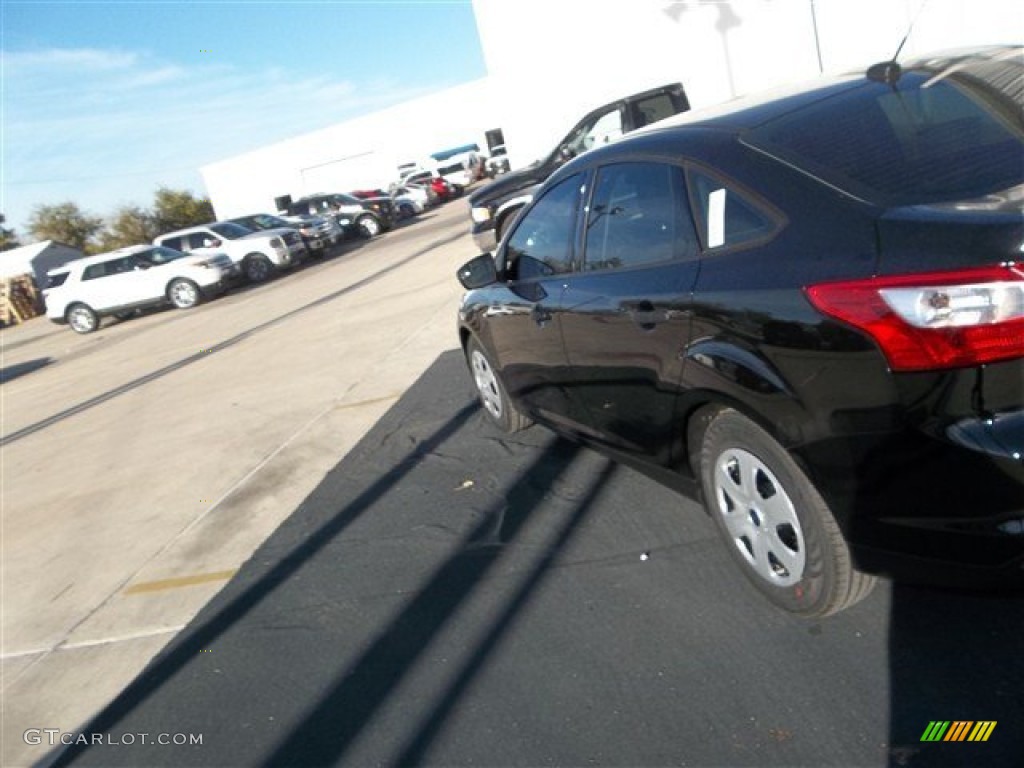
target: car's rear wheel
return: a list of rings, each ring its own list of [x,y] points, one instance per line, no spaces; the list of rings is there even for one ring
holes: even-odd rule
[[[757,424],[734,410],[726,409],[715,415],[704,435],[701,453],[701,476],[706,503],[732,555],[751,582],[775,604],[790,612],[805,616],[823,616],[839,612],[864,598],[874,586],[875,579],[854,569],[848,547],[827,504],[788,452]]]
[[[377,236],[381,231],[381,223],[373,216],[366,215],[359,218],[356,222],[360,232],[364,237],[369,238]]]
[[[81,334],[85,334],[93,332],[99,328],[99,317],[96,312],[86,305],[79,303],[69,307],[66,313],[66,318],[69,325],[74,331]]]
[[[201,300],[201,294],[197,285],[189,279],[179,278],[172,281],[169,286],[167,294],[169,299],[173,306],[179,309],[186,309],[191,308],[199,304]]]
[[[470,339],[466,348],[466,356],[483,409],[490,421],[503,430],[510,433],[519,431],[530,425],[531,421],[520,412],[511,402],[500,376],[493,366],[489,358],[475,339]]]
[[[251,254],[245,258],[243,267],[246,276],[249,281],[256,283],[265,281],[270,278],[274,271],[274,267],[268,258],[261,254]]]

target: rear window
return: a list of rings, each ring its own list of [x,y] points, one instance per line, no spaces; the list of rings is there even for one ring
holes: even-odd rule
[[[967,200],[1019,185],[1024,179],[1024,145],[1019,110],[1005,95],[989,86],[953,75],[940,80],[912,72],[904,74],[894,86],[870,82],[795,111],[746,132],[743,140],[860,198],[882,204],[901,205]]]

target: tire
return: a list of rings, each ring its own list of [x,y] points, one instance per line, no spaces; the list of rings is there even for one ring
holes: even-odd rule
[[[413,206],[406,203],[407,204],[402,204],[399,208],[399,212],[402,219],[407,219],[411,218],[416,214],[415,210]]]
[[[875,585],[874,577],[855,571],[849,550],[829,507],[788,452],[763,429],[734,410],[723,410],[712,420],[703,437],[700,460],[705,503],[731,553],[749,580],[774,604],[791,613],[806,617],[819,617],[837,613],[866,597]]]
[[[361,234],[368,239],[379,235],[382,230],[381,224],[375,217],[368,215],[364,215],[357,220],[357,225]]]
[[[475,339],[470,339],[466,348],[466,358],[484,411],[489,421],[504,431],[510,433],[519,432],[533,423],[526,417],[511,403],[504,385],[486,353]]]
[[[86,334],[91,333],[97,330],[99,326],[99,317],[96,312],[84,304],[78,303],[70,306],[67,310],[65,316],[71,329],[80,334]]]
[[[169,300],[174,307],[180,309],[187,309],[192,308],[201,303],[202,297],[201,293],[197,285],[193,281],[183,278],[179,278],[172,281],[169,285],[167,291],[167,295]]]
[[[250,282],[256,283],[263,282],[269,279],[275,271],[273,265],[267,257],[261,254],[253,254],[246,257],[243,264],[244,271],[247,278]]]

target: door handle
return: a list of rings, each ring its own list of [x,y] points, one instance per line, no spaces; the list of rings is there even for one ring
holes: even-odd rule
[[[668,317],[667,312],[662,309],[656,309],[654,305],[649,301],[644,300],[630,306],[628,310],[631,318],[642,330],[652,330],[660,323],[667,321]]]
[[[540,327],[544,327],[552,318],[551,312],[539,305],[534,305],[531,310],[531,316],[535,323]]]

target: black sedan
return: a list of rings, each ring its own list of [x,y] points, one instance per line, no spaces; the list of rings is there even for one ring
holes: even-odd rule
[[[549,179],[495,251],[468,262],[458,273],[467,292],[458,311],[461,341],[487,417],[508,431],[536,421],[597,448],[704,502],[741,569],[768,598],[788,611],[808,616],[835,613],[867,596],[878,575],[975,585],[1020,584],[1024,575],[1024,65],[1021,47],[1001,47],[880,65],[769,99],[747,99],[709,113],[675,117],[572,161]]]

